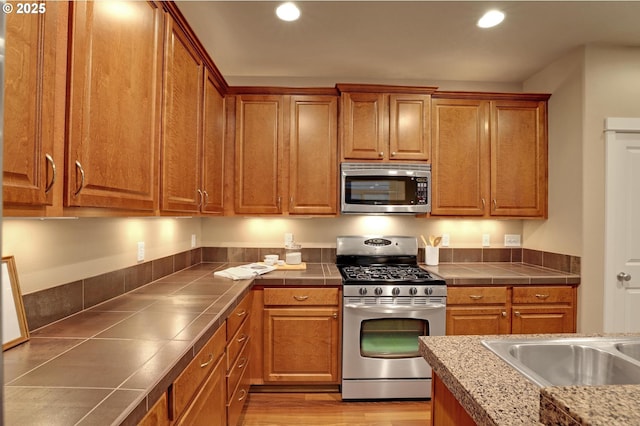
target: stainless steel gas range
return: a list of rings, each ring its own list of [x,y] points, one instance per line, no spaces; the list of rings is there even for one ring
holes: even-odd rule
[[[386,399],[431,398],[431,368],[418,352],[418,337],[428,335],[444,335],[446,316],[446,284],[444,280],[419,267],[417,263],[418,244],[416,237],[400,236],[342,236],[337,238],[337,265],[343,279],[343,314],[342,399]]]

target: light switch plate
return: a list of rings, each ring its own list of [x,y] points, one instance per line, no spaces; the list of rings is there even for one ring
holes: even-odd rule
[[[521,236],[518,234],[505,234],[504,237],[504,246],[507,247],[520,247],[521,245]]]
[[[192,234],[191,237],[191,248],[195,248],[196,246],[196,234]]]
[[[490,245],[490,234],[483,234],[482,237],[482,247],[489,247]]]
[[[450,242],[450,238],[449,234],[445,233],[446,234],[442,234],[441,245],[443,247],[449,247]]]
[[[143,242],[137,242],[137,261],[144,261],[145,253],[145,243]]]

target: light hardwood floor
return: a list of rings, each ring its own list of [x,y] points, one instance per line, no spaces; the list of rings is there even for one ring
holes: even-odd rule
[[[339,393],[250,393],[241,421],[242,426],[286,426],[290,425],[303,426],[339,426],[343,425],[356,426],[424,426],[429,424],[431,413],[431,401],[391,401],[343,402]]]

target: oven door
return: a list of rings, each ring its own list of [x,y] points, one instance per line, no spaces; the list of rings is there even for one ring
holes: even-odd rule
[[[445,335],[446,307],[444,301],[430,301],[423,304],[378,304],[354,303],[345,298],[343,322],[343,379],[406,379],[431,378],[431,368],[418,351],[418,336]]]

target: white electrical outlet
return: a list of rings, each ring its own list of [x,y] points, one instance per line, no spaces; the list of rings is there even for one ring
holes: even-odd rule
[[[196,234],[192,234],[191,237],[191,248],[195,248],[196,246]]]
[[[486,234],[486,233],[482,235],[482,247],[489,247],[490,245],[490,234]]]
[[[441,246],[444,247],[448,247],[450,243],[450,238],[449,234],[445,234],[447,233],[443,234],[442,233]]]
[[[145,255],[145,243],[143,242],[138,242],[137,245],[137,261],[144,261]]]
[[[293,234],[291,233],[285,233],[284,236],[284,245],[285,247],[289,247],[293,244],[294,240]]]
[[[521,236],[518,234],[505,234],[504,237],[504,246],[507,247],[520,247],[521,245]]]

